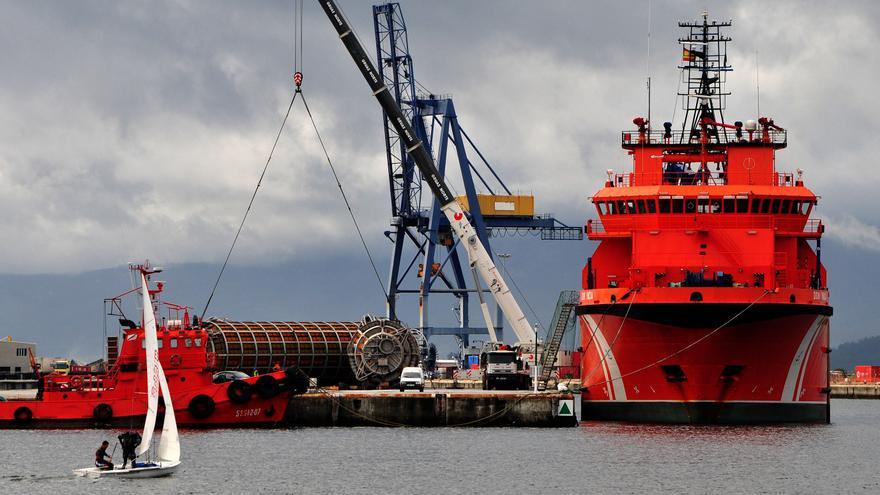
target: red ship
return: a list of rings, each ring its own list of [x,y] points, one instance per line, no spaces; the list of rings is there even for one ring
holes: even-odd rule
[[[830,304],[825,271],[820,258],[823,223],[810,217],[818,197],[804,185],[800,168],[793,173],[777,170],[776,151],[787,146],[787,132],[770,118],[728,123],[724,118],[726,75],[732,70],[725,51],[730,40],[723,32],[731,22],[709,22],[705,13],[701,21],[678,23],[688,34],[678,40],[683,50],[680,96],[685,114],[679,131],[669,122],[654,131],[648,118],[634,118],[635,130],[622,132],[622,147],[633,157],[633,172],[617,174],[609,170],[607,183],[592,199],[600,218],[587,223],[587,237],[600,243],[584,269],[578,314],[582,332],[582,419],[677,423],[731,423],[826,422],[830,420],[828,369]]]
[[[192,324],[187,307],[158,302],[164,285],[160,282],[149,292],[157,307],[162,304],[181,318],[163,318],[158,329],[159,357],[169,384],[178,424],[187,427],[216,427],[273,425],[283,422],[291,394],[305,392],[309,384],[308,376],[295,366],[258,376],[222,382],[215,377],[217,357],[211,350],[211,337],[204,327]],[[146,414],[147,402],[143,328],[126,319],[122,319],[121,346],[116,353],[116,336],[108,339],[108,372],[103,374],[61,374],[51,373],[41,376],[36,399],[0,401],[0,427],[35,428],[129,426],[143,420]],[[119,308],[120,297],[107,300]],[[273,366],[267,359],[259,368]]]

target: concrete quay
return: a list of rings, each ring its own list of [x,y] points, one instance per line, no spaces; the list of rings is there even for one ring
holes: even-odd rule
[[[290,426],[335,426],[436,427],[493,426],[550,427],[576,426],[578,422],[574,408],[575,397],[571,393],[516,391],[494,391],[450,389],[434,389],[423,392],[411,391],[404,392],[381,390],[350,391],[324,391],[312,392],[291,398],[284,422]]]
[[[850,399],[880,399],[880,383],[857,384],[847,383],[841,384],[832,384],[830,394],[831,398]]]

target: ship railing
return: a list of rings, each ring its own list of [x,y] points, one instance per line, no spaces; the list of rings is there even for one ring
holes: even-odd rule
[[[45,377],[44,388],[47,391],[59,391],[63,392],[72,391],[100,391],[114,388],[116,379],[116,373],[112,372],[105,374],[60,375],[48,375]]]
[[[700,144],[699,133],[695,136],[689,131],[675,130],[668,134],[661,130],[653,130],[641,133],[637,130],[621,131],[621,145],[630,146],[641,144],[667,144],[674,145],[689,144],[696,145]],[[769,130],[765,133],[762,129],[753,132],[751,136],[744,129],[741,136],[737,136],[736,130],[720,128],[716,132],[711,132],[709,138],[710,144],[752,143],[759,144],[769,143],[778,145],[787,144],[787,132],[783,130]]]
[[[695,221],[694,214],[655,214],[651,215],[621,215],[610,219],[606,218],[605,222],[598,218],[588,219],[584,228],[585,234],[605,234],[610,232],[649,231],[658,229],[691,230],[696,230],[708,228],[731,229],[771,229],[783,231],[791,231],[799,228],[799,224],[802,220],[766,216],[711,214],[698,214]],[[808,234],[821,234],[824,227],[821,219],[812,218],[806,220],[803,224],[802,232]]]
[[[589,235],[594,233],[601,234],[606,233],[605,228],[601,220],[597,219],[588,219],[585,225],[585,233]]]
[[[778,186],[787,187],[795,186],[797,181],[797,176],[795,173],[781,172],[775,172],[774,174],[775,178],[774,185]]]
[[[671,185],[701,185],[700,174],[694,170],[686,171],[672,171],[649,173],[614,173],[612,176],[613,187],[628,187],[640,185],[654,185],[658,184]],[[705,174],[708,185],[718,186],[727,184],[726,174],[721,170],[710,170]]]
[[[821,219],[813,218],[808,219],[804,226],[803,232],[808,233],[821,233],[824,227]]]
[[[642,173],[629,172],[612,174],[611,179],[614,187],[628,187],[642,185],[654,185],[658,184],[669,185],[701,185],[701,176],[698,171],[699,165],[689,170],[677,171],[671,170]],[[774,172],[773,186],[790,187],[796,186],[799,180],[798,174],[787,172]],[[727,176],[723,170],[715,170],[711,164],[705,174],[708,185],[727,185]]]

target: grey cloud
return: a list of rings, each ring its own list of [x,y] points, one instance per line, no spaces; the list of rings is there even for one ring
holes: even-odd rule
[[[5,2],[0,7],[6,27],[0,34],[0,81],[0,204],[9,214],[0,219],[0,230],[16,233],[21,243],[0,261],[0,271],[61,271],[118,265],[136,254],[159,253],[166,261],[221,260],[265,159],[292,90],[292,2],[176,1],[142,3],[88,2]],[[403,2],[418,79],[434,92],[453,93],[462,122],[514,189],[535,192],[539,207],[576,224],[590,214],[585,199],[601,186],[605,168],[628,168],[627,156],[618,148],[618,131],[629,127],[632,116],[645,113],[647,2],[518,2]],[[753,52],[760,49],[763,110],[791,129],[792,147],[779,155],[783,169],[805,168],[809,184],[824,196],[823,210],[838,218],[856,202],[872,204],[879,176],[862,173],[874,154],[868,134],[879,105],[871,96],[879,62],[871,47],[877,40],[878,7],[872,2],[851,2],[842,7],[821,2],[765,1],[709,2],[710,15],[735,21],[729,119],[754,117]],[[317,6],[306,2],[304,66],[306,94],[373,247],[383,249],[388,213],[380,112]],[[302,108],[296,108],[257,202],[237,259],[260,260],[334,250],[355,253],[358,244]],[[706,2],[652,2],[652,70],[654,121],[672,118],[679,52],[677,20],[696,18]],[[372,41],[370,2],[346,1],[342,6],[371,51]],[[872,207],[853,213],[865,224],[880,224]]]

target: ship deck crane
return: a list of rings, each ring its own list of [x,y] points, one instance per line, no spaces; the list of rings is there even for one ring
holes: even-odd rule
[[[397,132],[405,150],[413,160],[440,206],[440,210],[447,219],[452,229],[465,247],[471,266],[488,287],[506,320],[516,335],[519,346],[537,342],[536,334],[482,242],[459,201],[452,194],[435,164],[432,156],[423,142],[417,136],[394,97],[391,93],[336,4],[334,0],[318,0],[321,6],[387,116],[389,121]]]

